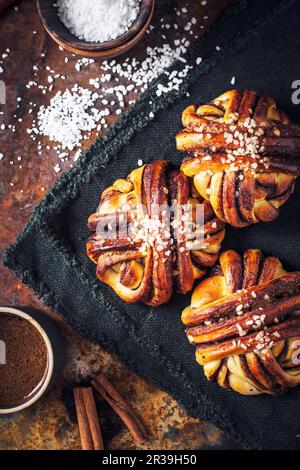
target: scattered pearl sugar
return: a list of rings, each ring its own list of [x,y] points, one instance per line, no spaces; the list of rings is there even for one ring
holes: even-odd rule
[[[77,150],[73,156],[75,163],[82,153],[82,142],[90,138],[93,131],[97,135],[108,127],[111,122],[107,120],[108,116],[119,114],[129,105],[134,104],[137,95],[145,91],[151,83],[161,75],[164,79],[163,83],[158,83],[156,89],[157,97],[175,90],[179,90],[184,78],[192,67],[186,63],[185,55],[190,45],[192,29],[188,33],[183,33],[186,24],[193,25],[197,23],[196,17],[187,19],[181,28],[181,38],[167,40],[166,35],[161,33],[167,22],[162,17],[160,24],[156,26],[150,25],[148,29],[149,34],[153,31],[163,39],[163,43],[157,46],[146,46],[143,59],[139,60],[133,56],[118,59],[106,60],[100,63],[87,58],[62,57],[62,61],[66,63],[72,61],[75,69],[74,80],[78,79],[77,73],[84,67],[91,76],[85,89],[71,81],[66,92],[58,91],[53,95],[52,91],[58,86],[57,80],[73,79],[59,74],[52,68],[46,64],[33,65],[34,77],[25,86],[29,88],[36,87],[44,96],[51,92],[49,105],[39,107],[37,103],[29,101],[28,113],[32,119],[31,124],[27,131],[32,140],[36,143],[38,155],[42,155],[43,148],[55,151],[60,161],[67,161],[70,150]],[[44,135],[56,143],[52,146],[44,145],[40,135]],[[11,132],[15,132],[16,128],[13,124],[5,126],[3,123],[2,129],[8,128]],[[182,64],[174,70],[168,70],[177,60]],[[39,81],[39,75],[46,69],[45,82]],[[177,24],[171,24],[170,30],[179,28]],[[183,11],[174,9],[178,16],[182,16]],[[54,170],[60,172],[60,165],[56,164]],[[153,119],[154,115],[150,110],[148,118]],[[21,99],[17,99],[17,108],[19,108]]]
[[[68,29],[77,37],[86,41],[102,43],[117,38],[129,30],[130,27],[138,15],[140,8],[140,0],[57,0],[56,5],[58,9],[58,14],[61,20]]]
[[[87,66],[93,63],[95,63],[95,60],[90,58],[81,58],[76,61],[75,68],[78,71],[80,71],[82,67]]]
[[[27,130],[34,140],[38,134],[47,136],[50,140],[58,142],[62,150],[72,150],[77,147],[81,147],[81,141],[85,139],[84,133],[95,129],[100,130],[107,127],[106,118],[110,113],[108,105],[115,106],[115,115],[120,115],[125,105],[125,99],[128,93],[147,90],[149,84],[163,72],[169,78],[166,85],[158,84],[156,94],[160,96],[165,93],[178,89],[184,78],[192,67],[185,65],[181,71],[176,70],[171,72],[167,70],[177,60],[185,64],[184,56],[187,51],[185,38],[174,40],[174,46],[165,43],[163,46],[147,47],[146,52],[146,58],[141,62],[134,58],[130,60],[126,58],[123,63],[119,63],[115,60],[104,61],[100,67],[102,73],[100,77],[89,80],[89,84],[97,90],[101,88],[101,92],[107,97],[103,98],[98,92],[75,85],[71,90],[67,89],[64,93],[58,91],[47,106],[41,106],[37,115],[37,126],[34,121],[32,128]],[[27,86],[38,86],[44,94],[52,90],[52,74],[46,78],[51,87],[38,85],[33,81]],[[111,79],[123,77],[132,83],[126,85],[111,85]],[[95,60],[82,58],[76,61],[75,68],[88,65],[93,64]],[[95,106],[98,99],[104,107],[98,110]],[[154,114],[150,112],[148,117],[153,118]],[[117,99],[111,100],[110,95]],[[135,100],[130,100],[131,105]],[[62,152],[58,152],[59,158]],[[52,70],[47,71],[54,74]]]
[[[79,145],[82,138],[82,132],[94,130],[98,122],[102,117],[98,110],[93,107],[99,97],[98,93],[93,92],[76,85],[70,90],[68,89],[63,93],[59,91],[51,100],[48,107],[41,106],[38,113],[38,131],[42,134],[47,136],[52,140],[60,142],[63,149],[67,148],[72,150]]]

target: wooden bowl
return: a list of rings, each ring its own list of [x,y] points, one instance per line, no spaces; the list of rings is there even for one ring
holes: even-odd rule
[[[54,0],[37,0],[37,7],[44,26],[47,31],[52,38],[58,45],[71,52],[86,57],[112,58],[124,53],[138,43],[145,33],[151,21],[153,15],[155,0],[141,0],[141,5],[139,13],[136,19],[133,23],[128,31],[116,39],[102,43],[84,41],[79,39],[69,31],[67,27],[62,23],[58,15],[58,9],[54,5]]]

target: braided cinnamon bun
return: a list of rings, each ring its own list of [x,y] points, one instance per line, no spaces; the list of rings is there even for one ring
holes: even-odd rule
[[[277,258],[272,257],[264,258],[258,249],[250,249],[244,253],[243,258],[232,249],[221,254],[219,266],[215,266],[211,276],[200,282],[193,293],[191,305],[183,311],[182,320],[185,325],[188,338],[196,347],[196,361],[204,367],[204,372],[208,380],[216,380],[221,387],[228,388],[245,395],[252,395],[265,393],[275,395],[283,394],[287,389],[300,384],[300,272],[286,272]]]
[[[121,178],[103,192],[97,212],[89,217],[88,226],[91,234],[87,244],[87,255],[97,266],[96,274],[99,279],[110,285],[121,298],[128,302],[140,301],[152,306],[156,306],[168,302],[172,294],[174,285],[179,293],[184,294],[192,289],[194,280],[202,277],[217,261],[221,243],[224,237],[224,223],[216,217],[208,201],[203,201],[195,189],[190,179],[178,170],[172,170],[168,161],[157,160],[132,171],[126,180]],[[201,203],[203,217],[197,219],[197,209]],[[190,220],[186,217],[190,207]],[[176,208],[173,212],[167,212],[171,208]],[[167,224],[168,216],[172,218]],[[114,236],[110,235],[114,228]],[[101,234],[98,226],[102,228]],[[179,208],[185,208],[184,212]]]
[[[223,221],[237,227],[241,227],[261,221],[267,222],[275,219],[279,214],[279,209],[293,192],[295,180],[300,170],[300,126],[292,124],[287,115],[277,107],[274,98],[266,96],[258,97],[254,91],[247,90],[243,92],[232,90],[221,95],[210,103],[198,106],[193,105],[184,110],[182,117],[184,129],[176,135],[177,149],[187,152],[187,156],[184,160],[181,169],[187,176],[194,177],[194,184],[203,198],[209,200],[217,216]]]

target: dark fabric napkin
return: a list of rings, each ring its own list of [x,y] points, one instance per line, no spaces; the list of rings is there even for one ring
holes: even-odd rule
[[[96,209],[101,191],[120,177],[124,177],[136,166],[139,159],[148,162],[163,158],[178,164],[183,156],[175,151],[175,132],[181,128],[181,112],[190,103],[206,101],[231,88],[231,78],[235,76],[237,89],[252,88],[259,92],[273,94],[284,109],[300,122],[300,107],[292,103],[292,82],[300,78],[299,56],[300,46],[300,2],[293,0],[278,1],[270,0],[258,1],[251,0],[241,2],[223,16],[209,33],[190,48],[188,62],[194,66],[178,90],[159,98],[156,94],[157,83],[165,82],[166,76],[160,77],[133,108],[112,128],[106,138],[95,143],[81,159],[77,166],[62,176],[33,214],[30,222],[18,238],[17,243],[4,252],[4,261],[51,306],[58,310],[70,324],[85,336],[100,343],[109,350],[116,353],[140,375],[168,392],[187,408],[191,414],[214,422],[246,447],[273,449],[286,448],[300,430],[300,387],[281,397],[274,398],[268,396],[246,397],[219,388],[216,384],[207,382],[200,367],[195,362],[193,349],[187,341],[180,318],[181,310],[189,304],[190,296],[175,295],[167,305],[154,309],[140,304],[132,305],[124,303],[106,286],[95,279],[94,267],[85,255],[85,243],[88,235],[86,224],[88,216]],[[298,183],[295,193],[281,210],[280,218],[273,223],[256,225],[243,229],[228,228],[224,248],[233,248],[241,251],[250,247],[258,247],[268,254],[278,256],[289,269],[300,269],[300,187]],[[203,57],[203,62],[196,67],[196,57]],[[178,63],[173,68],[178,70],[185,65]],[[172,8],[172,2],[167,2],[165,8]],[[154,120],[149,117],[151,110],[155,115]]]

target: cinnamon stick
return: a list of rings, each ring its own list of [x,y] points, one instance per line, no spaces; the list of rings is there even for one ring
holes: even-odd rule
[[[104,450],[101,430],[98,417],[94,398],[92,388],[77,387],[73,390],[80,435],[82,447],[83,450]]]
[[[137,444],[141,444],[145,440],[146,436],[146,431],[143,425],[137,417],[132,409],[125,401],[118,391],[114,387],[107,379],[104,375],[105,374],[101,374],[91,381],[91,384],[98,393],[103,397],[119,416],[122,420],[132,435],[135,440]]]

